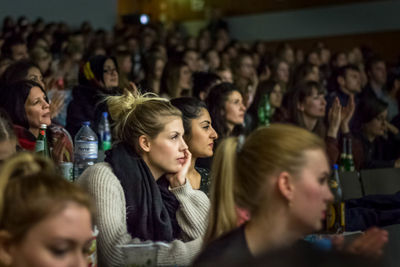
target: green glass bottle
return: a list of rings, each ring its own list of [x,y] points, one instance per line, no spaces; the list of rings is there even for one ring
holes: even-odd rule
[[[348,139],[344,137],[343,139],[342,148],[340,159],[340,163],[339,164],[340,168],[340,172],[345,172],[346,170],[347,154],[346,139]]]
[[[355,167],[353,158],[352,149],[352,142],[351,138],[349,138],[348,143],[348,148],[346,158],[346,171],[355,171]]]
[[[265,94],[262,98],[259,104],[258,109],[258,114],[259,126],[269,126],[271,117],[272,115],[272,107],[271,107],[268,94]]]
[[[46,157],[50,158],[50,154],[49,150],[48,145],[46,134],[47,125],[45,124],[41,124],[40,127],[39,131],[39,135],[36,141],[35,150],[35,152],[45,157]]]

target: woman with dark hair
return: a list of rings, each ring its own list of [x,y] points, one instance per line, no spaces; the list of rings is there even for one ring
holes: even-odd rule
[[[205,100],[211,88],[215,85],[220,83],[221,79],[217,74],[208,72],[196,72],[194,73],[193,74],[193,96],[203,101]]]
[[[244,117],[246,109],[244,105],[242,95],[235,85],[228,83],[222,83],[212,87],[206,99],[206,103],[212,119],[213,121],[213,126],[216,131],[221,139],[235,134],[235,128],[237,129],[243,126],[244,121]]]
[[[400,159],[395,160],[398,156],[395,150],[394,142],[385,135],[388,128],[387,116],[388,112],[388,104],[376,98],[363,98],[357,106],[354,123],[354,134],[356,139],[353,143],[354,160],[357,169],[383,168],[400,167]]]
[[[150,51],[144,58],[143,64],[145,77],[140,83],[140,87],[139,89],[143,92],[152,92],[158,94],[160,93],[161,84],[161,80],[165,65],[166,59],[162,56],[160,52],[156,51]]]
[[[173,98],[183,96],[190,96],[192,93],[192,74],[188,66],[184,61],[180,60],[169,60],[167,64],[164,69],[161,80],[160,95],[169,98]]]
[[[66,127],[73,137],[82,126],[82,122],[86,121],[90,121],[93,126],[92,129],[97,132],[97,125],[101,117],[102,112],[107,111],[107,107],[103,102],[106,96],[120,94],[119,85],[119,75],[116,60],[112,57],[100,55],[93,57],[85,63],[79,74],[79,85],[72,90],[73,99],[68,107],[67,116],[67,123]]]
[[[50,113],[50,105],[45,92],[41,85],[32,81],[21,81],[9,85],[5,98],[4,107],[8,113],[14,125],[14,129],[16,133],[20,146],[24,149],[30,151],[34,150],[40,127],[43,123],[48,126],[48,141],[51,148],[53,160],[57,162],[68,162],[73,161],[73,144],[68,132],[63,128],[57,125],[52,124]]]
[[[192,97],[183,97],[181,98],[176,98],[171,100],[171,104],[178,108],[182,113],[184,132],[184,139],[188,146],[188,148],[192,155],[191,163],[188,172],[187,176],[193,188],[201,190],[208,195],[210,185],[209,170],[207,169],[195,166],[197,158],[213,157],[213,152],[214,142],[218,137],[217,132],[213,129],[210,115],[204,102]]]

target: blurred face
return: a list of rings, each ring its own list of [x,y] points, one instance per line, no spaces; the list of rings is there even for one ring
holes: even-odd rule
[[[0,141],[0,162],[5,160],[7,159],[16,153],[16,143],[17,145],[16,139],[12,139],[8,140]]]
[[[322,229],[322,222],[326,215],[327,208],[327,204],[333,201],[333,196],[328,185],[328,180],[330,171],[326,155],[321,149],[316,149],[314,150],[309,150],[304,153],[304,156],[306,163],[299,175],[293,182],[294,189],[293,198],[291,201],[292,205],[290,209],[292,219],[294,223],[298,228],[301,233],[306,234]]]
[[[278,81],[285,82],[283,83],[288,83],[289,79],[289,67],[287,63],[285,62],[280,62],[277,69],[277,77]]]
[[[39,61],[37,63],[42,73],[46,73],[50,67],[52,61],[52,57],[51,54],[47,54],[47,55],[39,59]]]
[[[24,44],[19,44],[11,47],[12,55],[12,59],[16,61],[24,59],[28,59],[29,57],[27,50],[27,46]]]
[[[275,108],[279,108],[281,106],[282,100],[282,93],[281,86],[278,84],[276,84],[273,89],[271,93],[270,94],[269,99],[271,106]]]
[[[86,208],[74,203],[69,203],[63,210],[46,218],[31,228],[28,232],[23,240],[17,244],[11,245],[10,254],[12,258],[12,266],[50,267],[88,266],[87,257],[90,249],[92,237],[91,222],[91,217],[89,212]]]
[[[187,65],[188,63],[189,69],[193,72],[199,71],[198,70],[199,66],[198,65],[198,55],[197,53],[193,51],[190,51],[186,53],[183,60],[184,60]]]
[[[155,65],[154,74],[155,72],[155,77],[158,81],[159,80],[161,79],[165,64],[163,60],[160,59],[156,61]]]
[[[51,124],[49,103],[46,100],[45,94],[43,92],[39,87],[32,87],[28,96],[25,103],[25,110],[30,129],[39,129],[41,124],[45,124],[48,126]]]
[[[304,103],[299,104],[299,110],[305,115],[312,118],[320,118],[325,116],[326,103],[325,96],[324,94],[319,94],[316,88],[313,88],[312,93],[311,95],[306,97],[304,101]]]
[[[104,87],[107,88],[117,87],[119,83],[118,78],[119,80],[119,76],[114,62],[112,59],[107,59],[104,64],[103,69],[103,73]]]
[[[241,64],[240,63],[239,76],[241,76],[243,78],[247,79],[251,79],[253,76],[255,72],[253,61],[251,57],[247,56],[243,58]]]
[[[148,152],[146,152],[150,169],[155,173],[161,174],[168,173],[175,173],[180,171],[185,161],[184,159],[185,157],[184,152],[188,147],[185,142],[183,138],[184,130],[183,126],[182,119],[177,117],[169,117],[164,119],[169,121],[164,126],[163,131],[158,134],[156,138],[150,140],[150,148]]]
[[[352,93],[360,93],[361,91],[361,77],[360,72],[357,72],[359,71],[348,69],[345,74],[344,85],[345,88]]]
[[[194,158],[209,157],[213,156],[213,150],[214,142],[218,137],[217,133],[213,128],[211,124],[211,118],[207,109],[202,108],[201,114],[198,118],[192,119],[191,124],[191,134],[190,138],[187,142],[189,150]]]
[[[222,82],[226,82],[233,83],[233,79],[232,72],[229,70],[223,70],[225,71],[220,71],[217,73],[220,77]]]
[[[189,89],[192,87],[191,72],[188,66],[182,66],[180,70],[179,83],[179,87],[182,89]]]
[[[387,110],[385,110],[369,122],[365,124],[364,125],[364,133],[366,133],[366,135],[371,137],[373,138],[384,135],[385,133],[386,128]]]
[[[312,71],[310,73],[309,72],[305,78],[306,81],[314,81],[319,82],[320,77],[319,74],[319,68],[316,66],[315,65],[312,69]]]
[[[132,68],[132,61],[130,56],[126,56],[122,58],[120,66],[120,71],[127,74],[131,72]]]
[[[342,67],[348,64],[348,60],[347,59],[346,54],[342,53],[340,53],[337,58],[336,65],[337,63],[337,67]]]
[[[207,58],[208,64],[210,68],[210,69],[214,69],[214,70],[218,68],[220,64],[220,59],[218,54],[214,49],[207,54]]]
[[[320,61],[319,56],[316,52],[314,52],[308,55],[308,62],[312,63],[313,64],[318,66],[320,65]]]
[[[28,70],[27,77],[25,77],[29,80],[34,81],[38,83],[44,88],[45,88],[45,84],[44,83],[42,74],[40,70],[36,67],[32,67]]]
[[[293,64],[295,60],[293,49],[289,48],[288,47],[285,51],[284,55],[284,59],[290,64]]]
[[[381,61],[383,62],[378,62],[373,65],[370,72],[370,78],[377,83],[382,86],[386,83],[387,75],[386,66],[385,62]]]
[[[243,103],[243,99],[241,94],[237,91],[233,91],[228,97],[227,101],[225,103],[225,118],[228,124],[233,125],[239,125],[243,124],[244,120],[244,116],[246,109]]]

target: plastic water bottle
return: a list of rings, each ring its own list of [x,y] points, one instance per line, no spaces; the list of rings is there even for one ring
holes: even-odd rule
[[[109,150],[111,147],[111,134],[109,122],[108,118],[108,114],[107,112],[103,112],[102,115],[98,128],[99,140],[100,147],[99,148],[100,150],[105,151]]]
[[[76,135],[75,138],[75,151],[74,155],[75,159],[74,166],[74,178],[77,179],[87,167],[94,165],[97,160],[98,154],[98,139],[96,134],[90,127],[90,122],[83,122],[83,125]]]

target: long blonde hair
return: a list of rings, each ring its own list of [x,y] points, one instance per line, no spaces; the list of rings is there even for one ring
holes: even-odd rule
[[[305,164],[304,151],[315,149],[325,149],[325,145],[322,139],[306,130],[295,126],[280,124],[273,124],[269,127],[256,129],[244,142],[239,141],[242,137],[232,137],[225,140],[219,145],[214,156],[211,175],[212,180],[211,195],[211,205],[208,228],[205,237],[205,245],[227,232],[237,227],[236,207],[245,208],[253,216],[258,215],[261,199],[270,196],[266,181],[270,177],[276,172],[287,171],[292,174],[298,173]]]
[[[137,94],[133,94],[129,91],[125,91],[124,95],[118,96],[110,96],[106,98],[108,107],[111,117],[114,121],[114,139],[118,142],[125,142],[132,146],[139,153],[140,151],[138,142],[138,138],[142,135],[146,135],[153,139],[162,131],[166,123],[165,117],[177,117],[182,118],[181,112],[166,99],[158,97],[152,93],[147,93],[143,95]]]

